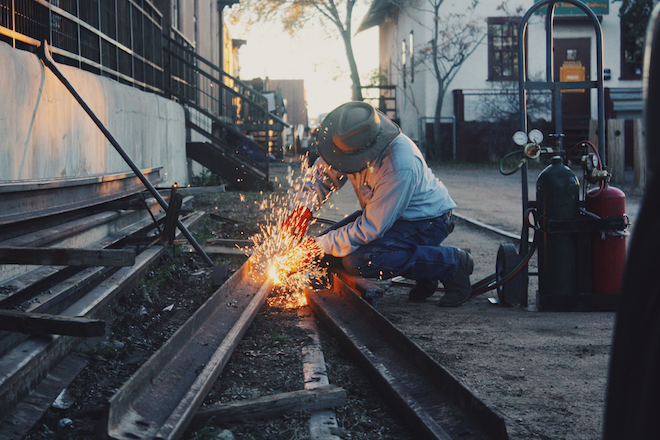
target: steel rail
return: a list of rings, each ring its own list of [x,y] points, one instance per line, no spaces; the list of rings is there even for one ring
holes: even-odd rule
[[[272,281],[255,280],[251,271],[251,260],[249,260],[198,309],[186,322],[121,388],[111,399],[107,415],[107,425],[103,428],[109,438],[120,440],[153,439],[176,439],[180,437],[253,320],[272,288]]]
[[[116,140],[109,131],[77,92],[73,86],[59,69],[50,55],[49,46],[45,40],[39,50],[39,56],[44,63],[62,83],[94,122],[108,140],[151,194],[166,211],[169,207],[168,204],[156,189],[149,181]],[[213,262],[200,246],[192,235],[181,221],[177,219],[177,225],[179,229],[197,252],[209,266],[213,266]]]
[[[80,337],[57,336],[32,336],[24,338],[17,334],[4,341],[0,342],[5,348],[0,359],[0,414],[7,414],[37,386],[48,372],[82,341]],[[137,256],[135,266],[121,268],[90,289],[86,289],[86,282],[82,279],[73,286],[63,284],[59,293],[52,290],[58,297],[48,299],[56,303],[50,308],[55,307],[60,315],[96,318],[115,297],[134,284],[165,252],[165,246],[150,246]],[[185,220],[188,226],[199,220],[202,216],[198,215]],[[86,275],[95,277],[94,269],[90,268]],[[12,337],[17,343],[9,348]]]
[[[140,192],[145,189],[137,176],[130,172],[107,175],[95,175],[80,177],[22,180],[0,182],[0,203],[3,208],[0,214],[0,225],[4,225],[81,209],[120,199]],[[152,184],[156,185],[162,182],[161,173],[162,166],[143,170],[142,172]]]
[[[350,351],[390,403],[419,436],[426,439],[460,439],[465,440],[490,439],[507,440],[508,436],[504,419],[477,397],[455,377],[406,336],[370,305],[354,290],[346,283],[336,274],[332,274],[332,289],[306,290],[308,302],[319,318]]]

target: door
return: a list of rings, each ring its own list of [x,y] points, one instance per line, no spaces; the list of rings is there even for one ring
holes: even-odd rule
[[[555,81],[569,82],[574,81],[590,81],[590,64],[591,38],[573,38],[571,39],[554,39],[554,75]],[[589,121],[591,113],[590,102],[591,89],[570,89],[562,91],[562,121],[570,125],[571,120]]]

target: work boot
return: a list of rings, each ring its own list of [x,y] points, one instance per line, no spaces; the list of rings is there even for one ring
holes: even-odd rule
[[[473,260],[470,254],[464,251],[459,249],[459,258],[458,271],[451,281],[443,283],[445,290],[445,295],[439,300],[439,306],[444,307],[453,307],[461,305],[469,299],[471,294],[471,286],[469,274],[472,274],[474,265]]]
[[[438,280],[421,279],[416,281],[416,285],[410,290],[409,295],[409,301],[413,301],[418,302],[423,301],[427,298],[433,295],[437,289],[438,285]]]

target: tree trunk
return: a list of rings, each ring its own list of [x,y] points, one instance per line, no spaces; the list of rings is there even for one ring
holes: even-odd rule
[[[363,99],[361,90],[361,86],[357,64],[355,60],[350,32],[350,28],[340,33],[344,42],[346,52],[350,70],[350,75],[352,83],[352,101],[362,101]]]

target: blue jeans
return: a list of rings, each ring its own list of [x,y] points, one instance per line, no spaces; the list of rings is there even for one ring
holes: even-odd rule
[[[347,256],[341,258],[341,264],[349,273],[367,278],[375,278],[388,279],[398,275],[413,280],[438,280],[442,282],[450,281],[457,273],[459,258],[458,248],[440,245],[450,232],[447,230],[452,221],[443,216],[437,218],[419,221],[396,221],[390,229],[381,237],[361,247]]]

